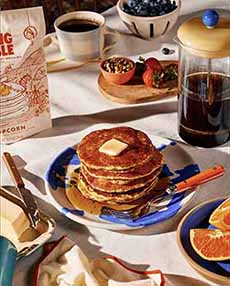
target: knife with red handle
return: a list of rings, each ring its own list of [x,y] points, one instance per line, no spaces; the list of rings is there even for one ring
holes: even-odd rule
[[[170,195],[177,193],[181,193],[194,188],[200,185],[210,181],[223,175],[224,173],[224,168],[222,165],[218,165],[203,171],[198,174],[191,177],[174,185],[169,186],[169,188],[165,191]]]

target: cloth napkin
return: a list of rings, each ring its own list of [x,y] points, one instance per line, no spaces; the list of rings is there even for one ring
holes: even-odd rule
[[[121,262],[115,257],[98,258],[90,261],[78,246],[68,239],[64,237],[41,262],[38,267],[36,281],[36,286],[164,286],[164,279],[160,270],[149,271],[143,272],[134,270],[129,268]]]

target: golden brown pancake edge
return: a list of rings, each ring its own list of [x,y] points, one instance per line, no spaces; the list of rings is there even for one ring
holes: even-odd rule
[[[105,129],[94,131],[89,134],[82,139],[78,146],[77,151],[80,160],[83,164],[89,168],[99,169],[114,170],[123,170],[132,168],[141,165],[149,160],[154,157],[154,153],[159,154],[159,152],[153,145],[151,141],[145,133],[141,131],[128,127],[114,127],[116,128]],[[111,139],[117,139],[129,145],[119,156],[110,156],[99,151],[99,148],[106,142]]]

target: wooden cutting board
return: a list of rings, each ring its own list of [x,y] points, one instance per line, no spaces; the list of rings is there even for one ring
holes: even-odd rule
[[[107,98],[115,102],[126,104],[131,104],[147,102],[159,100],[177,95],[178,93],[178,81],[176,80],[168,81],[160,88],[147,87],[143,83],[141,78],[135,77],[127,83],[123,85],[119,85],[111,83],[105,80],[101,73],[98,79],[98,87],[101,94]],[[163,66],[173,63],[179,63],[176,61],[160,61]]]

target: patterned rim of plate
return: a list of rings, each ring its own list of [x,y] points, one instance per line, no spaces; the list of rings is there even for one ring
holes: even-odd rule
[[[70,202],[68,200],[65,195],[65,180],[59,178],[66,178],[66,171],[69,168],[74,169],[80,164],[76,151],[76,147],[68,147],[56,157],[50,165],[45,175],[46,183],[46,188],[49,199],[52,205],[63,214],[67,217],[79,223],[100,228],[115,230],[127,230],[141,228],[161,222],[175,216],[190,199],[194,195],[194,191],[186,195],[182,194],[174,195],[172,199],[164,203],[165,207],[159,211],[147,214],[135,220],[122,220],[110,215],[91,215],[82,210],[74,209]],[[176,183],[200,172],[199,166],[193,163],[192,158],[190,163],[182,168],[176,169],[173,171],[165,164],[162,175],[167,175],[173,183]],[[176,142],[156,136],[150,136],[158,150],[164,152],[169,149],[172,148],[174,156],[175,150]],[[181,147],[178,151],[184,152],[188,155]],[[177,162],[179,160],[173,160]]]

